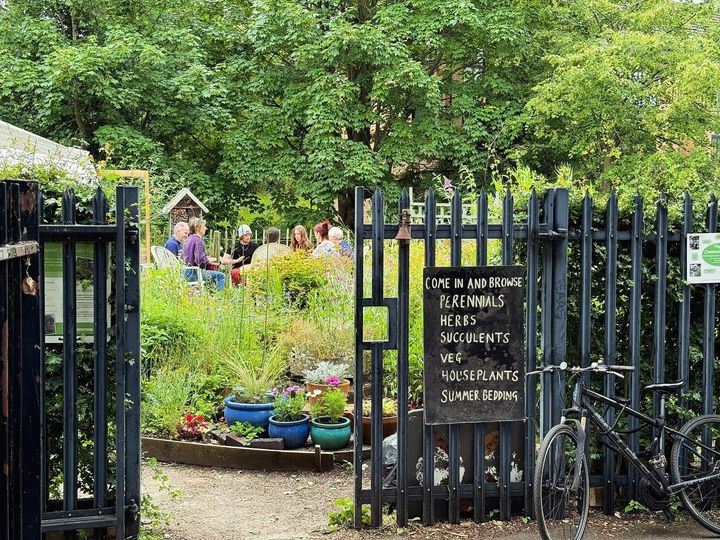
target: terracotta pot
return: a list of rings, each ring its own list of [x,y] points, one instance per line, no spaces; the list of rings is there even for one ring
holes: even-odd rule
[[[320,390],[324,392],[334,387],[324,384],[320,384],[306,382],[306,391],[311,393],[315,390]],[[347,379],[343,379],[343,382],[335,388],[339,389],[347,396],[350,390],[350,381]],[[319,398],[320,397],[310,397],[307,401],[311,404],[315,403]]]
[[[382,435],[383,439],[393,434],[397,431],[397,416],[382,417]],[[363,432],[362,436],[363,440],[363,444],[372,444],[372,438],[371,433],[372,429],[371,424],[371,417],[362,416],[362,422]]]

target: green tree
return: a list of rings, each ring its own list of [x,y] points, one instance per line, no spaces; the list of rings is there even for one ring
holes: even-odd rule
[[[559,4],[549,17],[549,23],[537,37],[555,46],[546,57],[551,67],[546,78],[535,87],[533,95],[527,104],[526,121],[532,136],[526,139],[523,158],[548,174],[558,162],[566,161],[598,187],[605,189],[623,182],[633,184],[641,191],[679,191],[709,186],[717,174],[717,160],[713,159],[709,132],[720,130],[720,93],[717,82],[720,78],[720,22],[717,18],[718,3],[669,2],[662,0],[648,0],[631,3],[603,0]]]
[[[295,196],[326,203],[338,194],[347,197],[354,185],[383,185],[392,192],[399,185],[421,184],[434,172],[454,176],[461,167],[484,174],[491,156],[503,154],[503,144],[514,137],[511,119],[521,111],[530,88],[532,40],[521,6],[514,2],[493,2],[460,0],[370,1],[255,0],[248,23],[248,34],[254,54],[247,62],[235,66],[236,83],[248,89],[248,108],[228,135],[221,173],[236,180],[248,190],[259,181],[278,201],[292,202]]]

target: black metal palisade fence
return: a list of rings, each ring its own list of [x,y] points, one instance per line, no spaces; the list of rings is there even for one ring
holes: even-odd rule
[[[49,531],[75,531],[92,528],[96,538],[104,538],[110,528],[118,538],[136,538],[139,532],[140,454],[139,239],[137,225],[138,188],[117,187],[114,223],[108,223],[108,201],[100,189],[92,199],[92,223],[77,224],[75,193],[66,190],[62,199],[62,223],[43,223],[43,201],[35,181],[0,180],[0,323],[2,327],[2,343],[0,439],[0,512],[0,539],[37,538]],[[91,442],[91,463],[80,464],[78,442],[80,438],[78,419],[79,373],[77,311],[77,245],[82,243],[92,245],[93,325],[91,375],[92,394],[91,431],[83,437]],[[46,389],[46,332],[44,257],[47,243],[61,243],[62,289],[62,344],[54,348],[60,355],[62,433],[54,433],[55,443],[49,444],[49,428],[48,403],[60,397]],[[51,462],[61,463],[61,475],[50,478]],[[109,306],[114,306],[115,312],[109,314]],[[87,487],[80,490],[81,479]]]
[[[637,366],[626,387],[632,408],[641,407],[641,375],[649,382],[663,382],[668,371],[687,381],[678,396],[680,406],[687,409],[690,381],[702,389],[698,413],[713,413],[715,341],[715,285],[689,286],[685,281],[686,235],[693,231],[693,200],[684,196],[681,230],[669,232],[667,200],[656,202],[654,232],[644,231],[644,200],[636,196],[628,229],[620,230],[617,197],[611,193],[605,209],[595,215],[590,195],[585,194],[576,227],[571,228],[569,194],[566,189],[548,189],[540,199],[533,191],[529,198],[525,221],[514,223],[514,200],[509,191],[503,196],[501,224],[488,224],[488,196],[482,191],[477,199],[477,216],[474,224],[462,224],[462,194],[453,193],[451,225],[437,225],[433,192],[426,198],[424,223],[411,225],[411,239],[424,242],[425,266],[436,266],[436,240],[450,240],[450,266],[461,266],[462,240],[474,240],[476,265],[488,264],[488,240],[501,241],[503,265],[522,260],[526,268],[525,362],[528,372],[538,365],[558,365],[568,359],[568,343],[576,341],[575,360],[585,366],[598,357],[609,365],[617,363]],[[364,486],[361,464],[362,444],[359,436],[355,440],[355,527],[362,526],[361,505],[370,503],[372,527],[381,524],[383,504],[395,504],[398,524],[404,527],[410,517],[421,516],[425,525],[434,523],[438,512],[455,524],[459,521],[461,508],[471,508],[474,521],[483,521],[497,510],[501,519],[508,519],[512,511],[532,516],[532,481],[534,474],[536,440],[559,421],[566,393],[565,381],[546,374],[540,382],[535,376],[526,383],[526,423],[429,426],[407,409],[409,373],[409,308],[410,242],[397,242],[398,264],[397,298],[384,298],[384,241],[396,238],[400,213],[410,204],[406,189],[399,199],[399,211],[390,224],[385,224],[383,194],[377,189],[371,197],[371,224],[364,223],[365,188],[355,189],[355,411],[362,409],[365,351],[370,352],[371,414],[372,441],[381,441],[383,375],[383,350],[397,350],[398,447],[396,485],[385,486],[381,444],[372,445],[369,489]],[[603,487],[603,508],[606,513],[613,512],[617,487],[624,486],[629,498],[638,500],[639,479],[633,474],[616,474],[614,454],[602,445],[602,471],[590,476],[592,485]],[[388,307],[389,333],[388,341],[365,341],[363,335],[363,309],[371,305]],[[691,301],[704,306],[695,323],[702,329],[702,369],[690,373]],[[618,279],[627,278],[628,331],[622,335],[626,353],[618,357]],[[447,480],[441,486],[434,475],[436,436],[439,429],[447,429]],[[652,372],[641,372],[641,320],[652,317]],[[677,358],[666,363],[668,297],[677,310]],[[420,424],[421,463],[418,459],[416,468],[429,483],[411,478],[416,466],[408,457],[412,450],[410,427],[414,420]],[[603,279],[604,325],[593,325],[593,277]],[[668,293],[669,245],[679,263],[681,286],[678,299]],[[493,458],[495,469],[490,482],[486,473],[490,458],[486,453],[486,437],[491,430],[500,432],[498,450]],[[717,200],[713,196],[706,208],[704,227],[694,232],[717,232]],[[371,245],[371,298],[365,298],[363,255],[366,240]],[[577,334],[567,335],[569,291],[579,306],[576,316]],[[605,394],[616,394],[616,381],[610,376],[596,382],[603,385]],[[655,287],[642,295],[644,261]],[[512,457],[518,459],[522,476],[511,481]],[[640,434],[630,434],[630,447],[637,453],[640,448]],[[570,252],[580,267],[568,269]],[[619,267],[618,251],[631,264]],[[642,304],[650,299],[655,309],[651,314]],[[359,434],[361,415],[356,414],[354,429]],[[660,408],[656,395],[651,404],[656,415]],[[526,253],[513,251],[518,240]],[[569,269],[576,281],[569,284]],[[631,418],[629,428],[638,427]]]

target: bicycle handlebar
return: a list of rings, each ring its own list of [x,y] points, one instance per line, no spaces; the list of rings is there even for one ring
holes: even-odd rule
[[[568,367],[567,362],[562,362],[558,365],[549,365],[537,370],[526,373],[526,377],[533,375],[539,375],[545,373],[551,373],[557,371],[568,371],[575,374],[586,372],[602,373],[615,375],[621,378],[625,377],[619,372],[634,372],[635,366],[619,365],[608,366],[602,362],[593,362],[590,366],[584,367]]]

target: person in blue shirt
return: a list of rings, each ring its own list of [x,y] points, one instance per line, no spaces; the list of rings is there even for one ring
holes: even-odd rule
[[[173,236],[171,236],[165,244],[165,248],[172,252],[177,257],[181,257],[182,245],[188,237],[189,233],[189,225],[185,222],[178,222],[173,229]]]
[[[347,242],[343,240],[343,231],[338,227],[331,227],[328,232],[328,238],[335,246],[336,251],[342,256],[345,256],[351,258],[355,255],[352,248]]]

